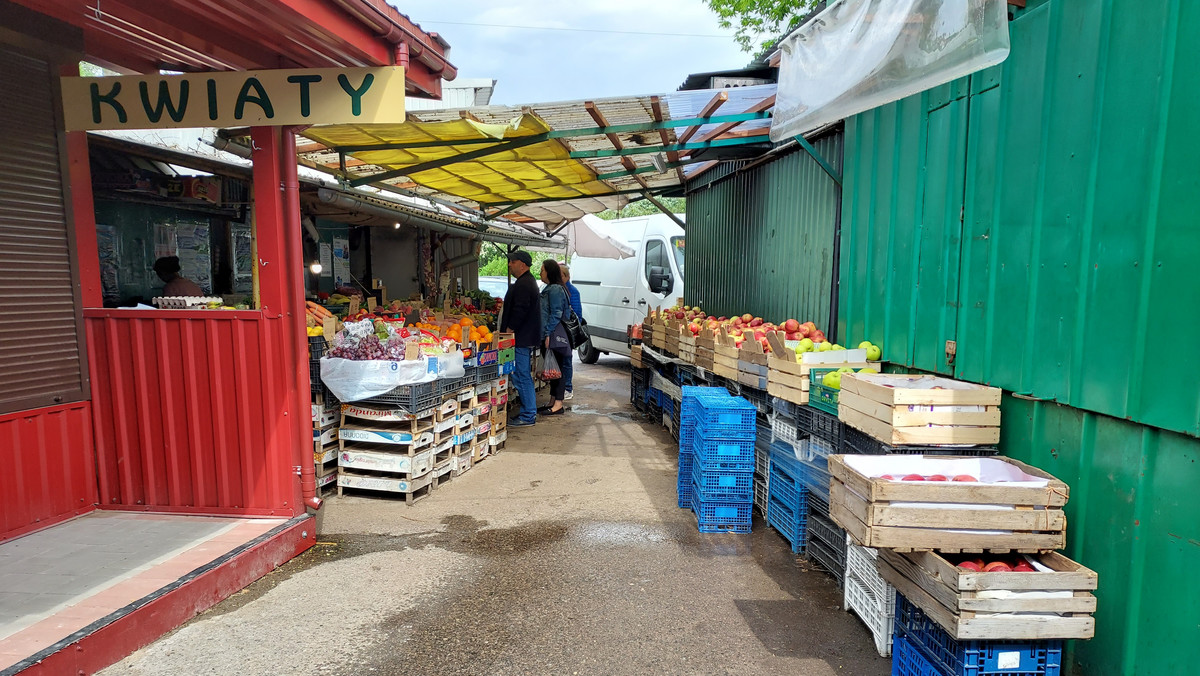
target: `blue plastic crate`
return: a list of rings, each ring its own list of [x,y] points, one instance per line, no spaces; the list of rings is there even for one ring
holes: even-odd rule
[[[775,462],[773,458],[769,468],[770,483],[773,491],[778,491],[786,498],[785,504],[798,506],[800,504],[801,494],[805,492],[804,487],[795,475],[792,469],[781,463]]]
[[[695,429],[698,418],[696,412],[699,407],[699,400],[709,400],[720,401],[730,399],[729,395],[723,388],[690,386],[681,387],[682,396],[679,409],[680,416],[680,441],[681,449],[686,448],[690,451],[694,439],[696,435]]]
[[[806,521],[802,514],[790,509],[775,497],[769,497],[767,507],[767,523],[780,533],[789,543],[793,553],[798,554],[804,551],[806,536]]]
[[[697,399],[698,407],[695,411],[697,425],[705,429],[709,438],[754,439],[756,431],[756,420],[757,410],[746,400],[734,396],[724,400],[716,400],[707,398]]]
[[[710,439],[703,428],[698,428],[696,435],[693,440],[693,454],[701,459],[706,466],[715,469],[742,470],[753,471],[755,464],[755,448],[753,440],[716,439]]]
[[[693,459],[690,454],[688,455],[681,455],[679,459],[679,468],[677,482],[678,506],[681,508],[691,508],[692,500],[692,477]]]
[[[892,643],[892,667],[891,676],[947,676],[944,672],[935,667],[913,644],[903,637],[895,636]]]
[[[751,532],[753,502],[710,501],[702,499],[693,484],[693,498],[692,507],[697,516],[699,532],[710,533],[723,532],[747,534]]]
[[[723,469],[706,467],[701,458],[697,458],[692,468],[692,479],[695,489],[705,501],[723,500],[736,502],[741,501],[753,501],[754,492],[753,471]]]
[[[1061,676],[1063,641],[1010,641],[956,640],[901,594],[897,593],[895,624],[896,639],[904,638],[945,676]],[[1010,664],[1015,662],[1018,666],[1001,668],[1000,663]]]

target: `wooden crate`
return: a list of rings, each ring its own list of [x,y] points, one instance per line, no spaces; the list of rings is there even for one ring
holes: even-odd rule
[[[433,473],[429,472],[420,477],[412,479],[390,475],[371,474],[340,469],[337,476],[338,494],[342,495],[345,488],[348,488],[403,495],[406,503],[410,505],[428,496],[432,488],[434,477]]]
[[[1034,558],[1054,572],[976,572],[959,568],[936,552],[901,553],[885,549],[879,551],[878,565],[881,576],[957,640],[1016,639],[1088,639],[1093,637],[1096,598],[1091,592],[1097,588],[1098,577],[1095,572],[1058,553],[1049,553]]]
[[[837,368],[848,366],[855,369],[868,368],[881,369],[881,362],[866,362],[865,350],[850,350],[820,353],[807,353],[801,357],[788,347],[778,333],[769,333],[766,337],[772,349],[766,360],[768,369],[767,377],[768,385],[767,390],[768,394],[796,404],[809,404],[810,381],[809,376],[813,368]]]
[[[903,455],[873,456],[829,455],[828,468],[831,478],[831,517],[862,546],[903,550],[940,550],[950,552],[1045,552],[1065,547],[1066,521],[1062,508],[1069,496],[1068,486],[1046,472],[1007,457],[978,458],[930,457]],[[958,470],[941,469],[942,473],[984,475],[1005,472],[1020,473],[1046,484],[1039,486],[1010,483],[893,481],[877,477],[887,473],[897,477],[912,473],[929,475],[937,472],[920,469],[948,466]]]
[[[888,445],[994,444],[999,442],[1001,389],[927,375],[879,374],[845,374],[842,379],[838,410],[840,420]]]

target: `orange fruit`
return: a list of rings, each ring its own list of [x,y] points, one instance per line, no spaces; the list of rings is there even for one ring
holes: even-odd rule
[[[469,317],[465,317],[458,323],[464,327],[470,326],[474,323]]]

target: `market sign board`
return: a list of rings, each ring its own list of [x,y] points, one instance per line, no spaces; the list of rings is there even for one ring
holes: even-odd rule
[[[397,67],[258,70],[164,75],[155,74],[106,77],[62,77],[61,82],[66,131],[213,127],[404,123],[405,69]]]

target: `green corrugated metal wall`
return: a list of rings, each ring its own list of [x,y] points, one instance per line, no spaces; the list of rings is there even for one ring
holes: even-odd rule
[[[685,297],[689,304],[698,303],[709,314],[749,313],[776,322],[791,317],[804,321],[811,319],[824,329],[829,317],[837,192],[833,181],[807,153],[799,149],[771,162],[748,169],[709,187],[687,195],[687,269]],[[835,133],[813,142],[818,151],[840,168],[842,152],[842,134]],[[704,174],[696,183],[714,179]]]
[[[1186,37],[1200,30],[1200,3],[1168,2],[1108,3],[1050,1],[1021,14],[1011,25],[1013,53],[1002,67],[863,114],[847,122],[846,242],[842,257],[844,324],[850,335],[883,342],[887,359],[928,370],[948,372],[944,341],[957,338],[956,374],[1036,397],[1191,434],[1200,434],[1200,390],[1187,378],[1161,378],[1161,369],[1196,362],[1194,346],[1200,342],[1200,278],[1193,271],[1200,252],[1195,200],[1200,188],[1195,130],[1200,128],[1200,42]]]
[[[1185,674],[1200,664],[1200,619],[1194,570],[1200,569],[1200,440],[1158,428],[1200,434],[1200,391],[1194,377],[1200,340],[1200,277],[1193,271],[1200,256],[1200,230],[1195,217],[1200,178],[1195,130],[1200,128],[1200,40],[1200,3],[1165,0],[1122,2],[1048,0],[1033,3],[1011,23],[1012,55],[1002,66],[858,116],[847,122],[840,307],[841,334],[881,342],[888,361],[999,386],[1026,396],[1070,405],[1007,396],[1004,405],[1003,451],[1044,468],[1071,484],[1069,554],[1101,573],[1096,639],[1072,646],[1084,674]],[[945,341],[958,343],[953,365],[945,358]]]

